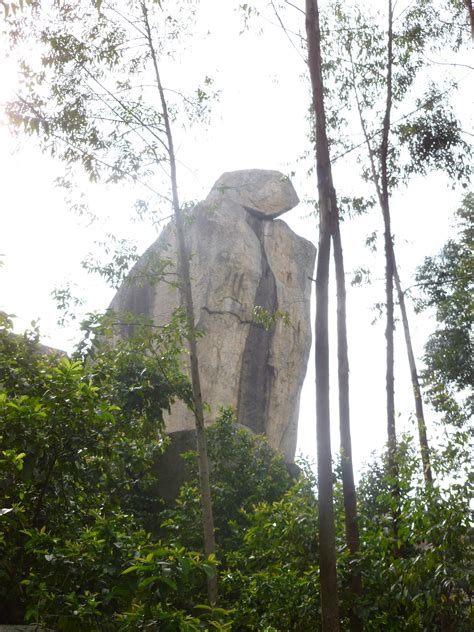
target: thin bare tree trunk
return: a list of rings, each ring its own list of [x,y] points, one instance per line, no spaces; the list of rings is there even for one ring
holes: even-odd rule
[[[337,582],[335,536],[333,498],[333,479],[331,449],[330,421],[329,381],[328,303],[328,288],[331,234],[330,218],[320,211],[319,240],[316,279],[315,357],[316,375],[317,458],[318,468],[318,503],[320,570],[322,621],[323,632],[339,632],[339,607]]]
[[[198,456],[204,539],[204,550],[207,557],[216,553],[215,536],[212,505],[209,478],[209,465],[205,433],[203,407],[195,331],[195,323],[188,250],[185,240],[182,216],[179,202],[176,163],[171,126],[163,87],[161,80],[156,52],[154,46],[145,2],[142,2],[142,8],[148,43],[153,63],[156,81],[159,93],[166,133],[168,154],[169,154],[173,209],[176,225],[178,244],[179,271],[181,284],[180,288],[184,301],[189,330],[188,340],[190,355],[191,378]],[[216,605],[218,598],[218,592],[217,573],[207,579],[207,585],[208,597],[210,605]]]
[[[316,131],[316,155],[319,201],[319,242],[316,279],[316,316],[315,325],[316,347],[316,405],[317,427],[318,483],[318,505],[322,628],[323,632],[339,632],[340,628],[337,578],[333,498],[333,479],[331,455],[329,381],[328,293],[330,252],[333,216],[337,212],[335,191],[333,186],[326,131],[321,64],[320,35],[318,5],[317,0],[306,0],[306,23],[308,54],[308,60],[312,89]]]
[[[474,44],[474,7],[473,0],[464,0],[466,8],[468,12],[469,21],[470,23],[471,35],[473,46]]]
[[[382,141],[379,149],[380,165],[380,171],[376,168],[374,156],[376,152],[372,148],[357,89],[357,84],[355,78],[354,65],[351,52],[353,83],[357,107],[371,166],[372,179],[376,189],[383,218],[384,226],[385,276],[386,312],[386,413],[388,452],[388,467],[390,475],[396,480],[397,476],[396,455],[396,437],[394,395],[394,307],[393,292],[394,266],[393,243],[391,229],[390,204],[390,197],[388,179],[388,159],[389,137],[391,121],[392,95],[393,43],[393,33],[392,24],[393,20],[392,1],[388,0],[389,9],[387,53],[387,70],[386,101],[382,132]]]
[[[388,448],[387,461],[392,496],[394,501],[392,510],[393,522],[393,557],[400,557],[400,548],[398,544],[398,529],[400,513],[400,492],[395,415],[394,386],[394,269],[395,268],[393,241],[391,226],[388,153],[393,95],[392,77],[393,69],[393,11],[392,0],[388,0],[387,77],[386,105],[383,123],[382,140],[380,148],[380,200],[384,226],[385,274],[386,309],[386,402],[387,444]]]
[[[387,53],[387,83],[386,106],[383,124],[382,141],[380,150],[381,172],[380,176],[381,186],[381,204],[384,226],[385,270],[386,314],[386,395],[387,426],[388,448],[388,464],[389,474],[395,485],[398,478],[398,469],[396,459],[396,438],[394,392],[394,310],[393,289],[394,271],[393,244],[391,228],[388,176],[388,156],[389,136],[391,120],[392,96],[393,46],[393,15],[392,0],[388,0],[388,30]]]
[[[413,350],[404,294],[401,284],[395,259],[394,257],[394,278],[397,291],[398,300],[401,312],[405,341],[410,371],[413,390],[418,431],[419,437],[421,458],[422,462],[424,479],[427,486],[431,486],[433,482],[429,448],[426,425],[424,414],[423,403],[415,358]]]
[[[341,467],[345,516],[345,527],[346,539],[353,563],[351,569],[349,579],[350,596],[349,609],[349,626],[351,632],[361,632],[363,628],[363,623],[357,611],[358,602],[362,596],[362,581],[360,571],[357,565],[357,559],[360,548],[359,530],[357,519],[357,499],[354,479],[350,419],[349,378],[349,369],[347,331],[346,300],[345,270],[338,214],[333,229],[333,239],[337,294],[337,325],[338,359],[339,405],[339,417],[341,456]]]
[[[395,247],[391,239],[388,247],[392,250],[393,272],[401,312],[408,358],[415,400],[415,411],[417,419],[419,435],[421,456],[425,480],[427,484],[432,484],[432,474],[430,462],[429,449],[421,393],[411,339],[409,324],[404,297],[400,282],[395,256]],[[358,111],[362,129],[367,147],[371,170],[372,178],[379,200],[381,210],[384,206],[384,197],[381,187],[381,179],[375,165],[374,152],[370,140],[363,114],[355,79],[354,65],[351,52],[349,53],[352,65],[353,84]],[[389,210],[389,202],[387,204]]]
[[[393,269],[391,253],[392,251],[391,246],[392,242],[388,201],[384,205],[382,209],[384,222],[385,259],[386,257],[385,274],[386,312],[386,327],[385,331],[386,343],[386,416],[388,447],[388,468],[390,476],[395,480],[398,478],[398,468],[396,462],[396,448],[397,444],[396,435],[394,393],[394,310],[393,287]]]

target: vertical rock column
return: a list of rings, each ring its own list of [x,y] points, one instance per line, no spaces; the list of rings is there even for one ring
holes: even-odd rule
[[[298,198],[290,181],[278,171],[246,170],[222,174],[206,199],[195,207],[185,232],[191,259],[191,273],[197,326],[206,333],[198,342],[203,397],[212,409],[205,422],[212,423],[218,415],[220,406],[233,405],[237,412],[238,422],[256,433],[266,435],[270,444],[290,462],[295,454],[299,400],[311,343],[310,310],[311,279],[314,267],[315,249],[311,243],[295,234],[284,222],[274,218],[297,205]],[[175,276],[177,269],[177,251],[175,229],[172,221],[134,267],[109,307],[117,312],[147,313],[159,326],[169,322],[172,312],[180,303],[180,293],[166,282],[144,282],[144,274],[153,256],[169,261],[167,272]],[[194,429],[193,414],[181,403],[176,403],[167,419],[167,431],[171,432]],[[257,305],[272,313],[278,310],[288,313],[290,325],[278,321],[270,331],[254,322],[253,313]]]

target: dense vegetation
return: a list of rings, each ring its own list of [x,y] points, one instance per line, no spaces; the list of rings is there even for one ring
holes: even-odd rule
[[[0,483],[2,497],[0,583],[1,621],[36,621],[57,630],[239,630],[296,631],[321,629],[318,584],[317,487],[311,468],[302,463],[296,479],[263,439],[235,426],[232,410],[223,410],[218,423],[207,430],[216,527],[217,557],[206,559],[202,552],[201,515],[195,453],[188,453],[190,476],[173,504],[165,506],[154,492],[154,464],[166,448],[162,414],[176,397],[190,402],[190,386],[178,367],[185,326],[179,311],[171,324],[158,332],[143,321],[132,337],[117,344],[112,352],[106,342],[107,323],[94,321],[87,326],[85,340],[96,334],[96,344],[83,343],[73,360],[40,347],[37,331],[13,336],[9,318],[3,315],[0,328]],[[398,519],[394,529],[392,487],[384,457],[375,457],[362,475],[357,489],[361,548],[357,561],[363,580],[363,593],[357,609],[367,631],[471,631],[473,623],[470,508],[468,421],[460,400],[456,417],[444,398],[443,430],[452,429],[431,455],[439,483],[426,487],[411,436],[403,438],[397,452],[400,491]],[[472,297],[465,289],[467,248],[473,237],[465,222],[472,213],[472,196],[467,196],[458,216],[464,221],[458,241],[452,240],[430,267],[419,267],[426,301],[437,306],[441,332],[448,314],[462,314]],[[337,561],[342,623],[346,629],[352,599],[348,583],[352,561],[345,541],[342,485],[338,474],[335,490]],[[465,364],[452,365],[449,351],[441,359],[430,341],[425,381],[437,385],[441,371],[465,394]],[[206,606],[206,578],[217,565],[220,584],[220,607]],[[439,279],[448,253],[450,273]]]

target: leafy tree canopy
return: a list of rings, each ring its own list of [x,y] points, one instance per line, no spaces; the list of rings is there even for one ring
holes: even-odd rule
[[[461,207],[457,210],[458,237],[449,240],[438,255],[426,258],[417,271],[416,278],[421,295],[418,304],[420,308],[431,308],[435,311],[437,326],[426,343],[424,356],[425,368],[423,376],[431,403],[443,416],[445,422],[461,428],[471,419],[474,411],[472,385],[474,384],[473,341],[473,321],[474,305],[473,300],[474,280],[473,245],[474,195],[470,193],[464,197]]]

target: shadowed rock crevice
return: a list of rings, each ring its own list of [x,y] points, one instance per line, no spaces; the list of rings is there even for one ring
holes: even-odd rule
[[[272,380],[274,376],[271,364],[271,352],[274,329],[267,330],[261,325],[251,322],[248,332],[243,353],[238,395],[237,420],[243,425],[250,427],[257,433],[262,434],[266,432],[266,421],[268,417],[269,399],[271,392]],[[261,259],[261,274],[255,297],[255,305],[264,308],[269,314],[273,314],[278,308],[278,302],[275,277],[268,263],[263,241],[263,231],[262,220],[252,216],[247,216],[247,222],[251,227],[260,243]]]

